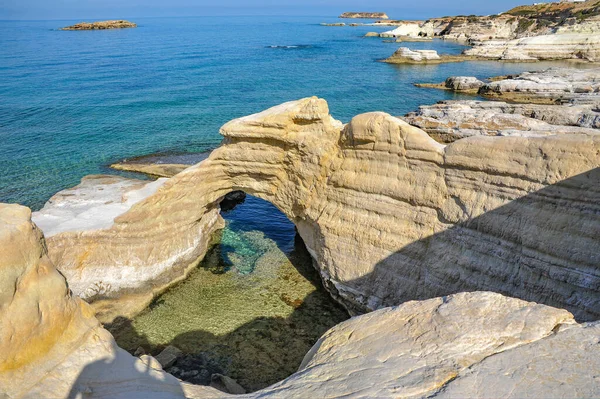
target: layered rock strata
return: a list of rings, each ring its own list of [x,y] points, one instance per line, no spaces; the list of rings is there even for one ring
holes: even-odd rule
[[[463,138],[477,135],[500,136],[516,136],[529,137],[568,134],[587,134],[591,135],[600,134],[600,114],[587,106],[532,105],[518,104],[510,104],[502,102],[460,101],[443,101],[433,105],[419,107],[418,111],[407,114],[402,119],[412,125],[424,130],[438,142],[450,143]]]
[[[117,346],[112,336],[99,323],[88,304],[71,294],[64,277],[56,269],[48,257],[42,232],[30,220],[31,214],[30,209],[16,205],[0,204],[0,278],[0,397],[14,399],[67,398],[156,398],[167,399],[184,397],[184,388],[177,379],[163,372],[155,364],[135,358]],[[203,397],[202,392],[214,390],[202,387],[188,387],[193,397]]]
[[[479,94],[489,98],[520,102],[548,104],[565,103],[584,105],[590,105],[595,108],[600,104],[600,68],[583,69],[563,68],[553,68],[540,72],[526,72],[519,75],[493,81],[485,85],[479,90]]]
[[[523,38],[506,41],[498,40],[492,40],[476,44],[473,48],[464,51],[464,55],[489,59],[519,61],[577,59],[595,62],[600,60],[600,34],[574,33],[562,34],[543,35]]]
[[[108,229],[60,233],[48,239],[49,253],[81,296],[93,299],[94,287],[102,286],[104,297],[117,298],[127,294],[138,293],[182,275],[206,250],[207,237],[218,225],[218,205],[225,194],[239,189],[273,203],[293,221],[316,263],[327,287],[351,312],[358,313],[417,299],[425,299],[462,291],[491,290],[568,309],[582,320],[600,317],[600,276],[598,265],[600,222],[599,164],[600,136],[579,134],[542,137],[472,137],[444,146],[436,142],[425,132],[385,113],[370,113],[357,116],[346,126],[330,117],[325,100],[310,98],[274,107],[262,113],[234,120],[220,129],[226,140],[207,160],[176,175],[152,195],[116,218]]]
[[[474,77],[450,77],[443,83],[419,83],[415,85],[420,87],[450,90],[461,93],[477,94],[492,99],[519,103],[542,104],[564,104],[584,106],[580,109],[588,109],[589,111],[579,126],[594,127],[597,111],[600,107],[600,68],[579,69],[575,68],[551,68],[543,71],[526,72],[513,76],[505,76],[490,78],[488,83],[481,81]],[[563,108],[561,113],[569,113],[568,109],[575,108]],[[547,108],[557,110],[560,108]]]
[[[240,398],[294,398],[321,397],[324,391],[330,396],[352,396],[409,398],[473,396],[518,398],[525,396],[566,398],[570,397],[593,398],[600,394],[597,372],[600,367],[600,323],[577,324],[569,312],[492,293],[482,292],[460,294],[418,302],[408,302],[399,307],[383,309],[342,323],[329,330],[306,355],[298,372],[277,384],[252,394],[241,394]],[[30,211],[24,206],[0,204],[0,243],[4,256],[0,261],[1,284],[0,311],[0,395],[12,399],[55,398],[126,399],[225,398],[231,396],[212,388],[183,383],[163,371],[160,362],[145,354],[139,359],[117,347],[112,337],[93,316],[87,304],[70,294],[65,280],[47,257],[43,235],[30,220]]]

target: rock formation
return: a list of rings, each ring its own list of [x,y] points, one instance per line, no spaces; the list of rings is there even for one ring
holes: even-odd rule
[[[414,63],[439,62],[441,59],[436,50],[411,50],[406,47],[400,47],[390,58],[386,60],[386,62],[393,63]]]
[[[407,114],[403,119],[412,125],[424,130],[437,141],[444,143],[450,143],[463,138],[478,135],[503,136],[518,136],[529,137],[566,134],[600,134],[600,114],[586,106],[533,105],[515,104],[510,104],[502,102],[472,101],[443,101],[431,106],[420,106],[418,111]]]
[[[0,204],[0,247],[2,251],[0,263],[0,397],[13,399],[28,398],[130,398],[135,395],[140,398],[183,398],[183,388],[177,379],[128,354],[117,346],[112,337],[97,321],[90,306],[71,294],[64,277],[57,271],[47,255],[43,233],[30,221],[31,213],[29,209],[16,205]],[[189,387],[199,394],[209,388]]]
[[[209,236],[219,225],[218,205],[225,194],[238,189],[272,202],[293,221],[316,263],[327,287],[351,312],[358,313],[417,299],[425,299],[463,291],[490,290],[567,309],[583,320],[599,318],[598,238],[600,231],[599,136],[577,134],[540,137],[471,137],[443,147],[421,130],[382,112],[358,115],[345,127],[329,115],[325,100],[310,98],[285,104],[226,124],[221,130],[225,143],[200,164],[186,170],[164,183],[157,193],[134,205],[102,230],[59,233],[48,238],[49,253],[78,295],[88,299],[121,299],[144,294],[182,277],[204,255]]]
[[[596,373],[600,366],[600,323],[577,324],[568,312],[491,293],[482,292],[460,294],[418,302],[408,302],[396,308],[388,308],[341,323],[327,332],[307,354],[298,372],[273,386],[240,398],[296,398],[319,397],[325,392],[332,396],[397,397],[403,398],[497,396],[512,398],[540,396],[593,398],[600,394]],[[25,207],[1,204],[0,209],[0,247],[4,250],[0,263],[1,283],[0,309],[0,396],[12,399],[67,398],[155,399],[196,398],[223,398],[231,396],[210,387],[189,385],[164,372],[158,360],[146,354],[137,359],[116,346],[113,338],[92,315],[88,305],[70,294],[65,280],[47,257],[43,235],[30,220],[30,211]],[[226,377],[215,375],[218,382],[231,392],[242,393],[243,389]],[[163,362],[176,356],[176,348],[170,349]]]
[[[434,64],[454,62],[462,62],[475,58],[462,55],[440,55],[434,50],[412,50],[407,47],[400,47],[392,56],[382,61],[392,64]]]
[[[484,82],[474,77],[469,77],[456,76],[447,78],[445,82],[437,84],[418,83],[414,86],[428,88],[433,88],[445,90],[450,90],[455,92],[462,93],[477,94],[479,91],[485,84]]]
[[[386,13],[380,12],[345,12],[339,16],[339,18],[360,19],[389,19],[389,18]]]
[[[381,34],[382,37],[437,37],[464,42],[475,46],[464,52],[466,59],[488,59],[518,61],[553,60],[573,59],[591,61],[597,61],[600,56],[600,36],[597,31],[600,26],[600,4],[595,0],[591,0],[584,2],[543,3],[532,6],[518,7],[501,14],[486,16],[464,16],[436,18],[425,21],[406,21],[397,28]],[[452,62],[452,58],[445,61]]]
[[[490,78],[487,83],[473,77],[450,77],[443,83],[419,83],[415,85],[420,87],[450,90],[461,93],[476,94],[492,99],[521,103],[540,104],[567,104],[581,106],[566,108],[547,108],[539,107],[536,109],[551,109],[556,110],[561,114],[571,114],[570,110],[577,109],[585,114],[578,114],[582,118],[581,122],[557,123],[558,124],[575,125],[585,127],[597,127],[597,114],[600,104],[600,68],[579,69],[573,68],[551,68],[543,71],[525,72],[519,75]]]
[[[498,60],[511,60],[516,61],[578,59],[590,61],[596,61],[600,60],[600,34],[572,33],[567,34],[561,34],[543,35],[505,41],[492,40],[476,44],[473,48],[469,49],[464,52],[465,55]]]
[[[541,72],[526,72],[516,76],[510,76],[503,79],[494,79],[479,90],[479,94],[489,98],[530,103],[551,104],[565,103],[583,105],[591,105],[595,110],[600,102],[600,68],[584,69],[562,68],[552,68]]]
[[[62,28],[60,30],[101,30],[112,29],[133,28],[137,27],[137,24],[128,21],[122,20],[110,20],[108,21],[102,21],[89,23],[87,22],[83,22],[73,25]]]
[[[391,31],[387,31],[380,34],[381,37],[412,37],[429,36],[433,36],[434,32],[432,28],[428,29],[423,27],[423,21],[404,21],[401,25]]]
[[[109,166],[113,169],[124,171],[136,172],[159,177],[171,177],[181,172],[191,165],[175,164],[167,164],[145,163],[116,163]]]

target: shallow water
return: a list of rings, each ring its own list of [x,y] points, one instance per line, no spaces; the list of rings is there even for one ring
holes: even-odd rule
[[[347,313],[335,303],[323,288],[302,241],[296,234],[294,225],[269,203],[248,195],[245,202],[224,215],[226,226],[215,245],[198,268],[184,281],[157,298],[148,310],[132,320],[120,320],[110,328],[120,346],[132,352],[140,346],[156,355],[165,345],[172,344],[188,354],[170,372],[193,383],[208,383],[211,372],[223,373],[235,379],[247,389],[257,390],[283,379],[296,371],[304,356],[323,333],[336,324],[348,318]],[[248,216],[262,214],[270,217],[252,218]]]
[[[420,105],[460,96],[447,92],[419,89],[412,86],[413,82],[438,82],[450,75],[474,75],[482,78],[544,67],[549,64],[511,64],[488,62],[419,66],[395,66],[376,62],[389,56],[401,45],[363,36],[367,31],[384,31],[390,27],[323,27],[319,22],[334,22],[334,17],[261,17],[140,18],[136,29],[100,31],[59,31],[55,29],[80,21],[0,21],[0,158],[3,162],[0,177],[0,202],[16,202],[38,209],[57,191],[76,185],[84,175],[99,173],[116,173],[105,166],[120,160],[159,152],[186,153],[214,149],[220,142],[219,127],[231,119],[257,112],[282,102],[315,95],[328,99],[333,116],[345,122],[358,113],[379,110],[402,116]],[[463,46],[450,42],[437,42],[401,44],[415,49],[430,48],[445,53],[458,53]]]

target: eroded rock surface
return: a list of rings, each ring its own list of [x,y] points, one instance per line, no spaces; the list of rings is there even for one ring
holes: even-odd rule
[[[522,60],[528,61],[535,60],[551,60],[578,59],[590,61],[596,61],[600,60],[600,34],[574,33],[566,33],[564,34],[557,34],[534,36],[506,41],[498,40],[492,40],[476,44],[473,48],[464,51],[464,55],[501,60],[511,60],[515,61]]]
[[[564,103],[593,105],[596,110],[600,102],[600,68],[581,69],[569,68],[551,68],[545,71],[525,72],[516,76],[510,76],[505,79],[495,80],[482,87],[479,92],[482,95],[490,98],[520,102],[550,104]]]
[[[70,293],[64,277],[57,271],[47,255],[45,242],[42,233],[31,221],[30,209],[16,205],[0,204],[0,319],[0,397],[37,399],[44,398],[130,398],[132,394],[142,398],[183,398],[183,389],[177,379],[161,371],[152,368],[118,348],[111,335],[97,321],[90,306]]]
[[[600,114],[587,106],[575,106],[510,104],[502,102],[462,101],[443,101],[433,105],[419,107],[418,111],[410,113],[402,118],[410,124],[424,130],[438,142],[450,143],[463,138],[477,135],[500,136],[517,136],[528,137],[570,134],[600,134]]]
[[[599,164],[600,136],[576,134],[544,137],[472,137],[444,146],[437,143],[425,132],[385,113],[370,113],[357,116],[345,127],[330,116],[326,102],[315,97],[284,104],[226,124],[221,131],[226,141],[207,160],[171,178],[156,193],[117,218],[110,229],[52,235],[48,241],[49,253],[82,295],[105,278],[112,283],[103,296],[116,298],[136,292],[147,292],[148,288],[185,274],[185,268],[205,254],[208,237],[217,226],[219,201],[228,193],[239,189],[273,203],[293,221],[317,264],[327,288],[351,311],[357,313],[418,299],[424,299],[458,292],[487,289],[568,309],[584,320],[599,318],[600,301],[598,265],[600,222]]]
[[[333,396],[416,398],[469,396],[496,397],[500,394],[505,397],[597,397],[600,393],[597,374],[600,367],[600,324],[576,324],[570,312],[486,292],[458,294],[384,309],[346,321],[329,330],[307,354],[298,372],[274,386],[240,398],[297,398]],[[116,346],[112,337],[93,316],[88,305],[70,294],[63,276],[59,274],[47,256],[42,232],[30,221],[30,211],[25,207],[1,204],[0,209],[0,243],[3,253],[0,263],[1,284],[0,313],[0,394],[10,399],[75,397],[98,398],[220,398],[229,396],[215,389],[183,383],[163,371],[159,361],[145,354],[137,359]],[[242,389],[224,377],[227,390],[241,393]]]

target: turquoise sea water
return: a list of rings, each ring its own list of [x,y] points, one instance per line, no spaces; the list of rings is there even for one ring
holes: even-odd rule
[[[96,173],[113,173],[105,166],[120,159],[160,152],[182,153],[206,151],[220,145],[219,127],[231,119],[259,111],[285,101],[316,95],[327,99],[333,116],[346,122],[357,113],[380,110],[401,116],[421,105],[456,96],[449,93],[414,88],[412,82],[439,82],[450,75],[465,74],[483,77],[518,72],[532,68],[532,64],[471,63],[428,66],[395,66],[377,62],[393,53],[400,45],[362,36],[369,31],[389,29],[373,27],[323,27],[318,23],[335,21],[335,17],[199,17],[179,18],[135,19],[140,28],[108,31],[59,31],[55,29],[79,21],[0,21],[0,202],[15,202],[39,209],[54,192],[77,184],[84,175]],[[433,43],[407,43],[410,48],[432,48],[444,53],[458,53],[463,47],[451,42],[437,41]]]

